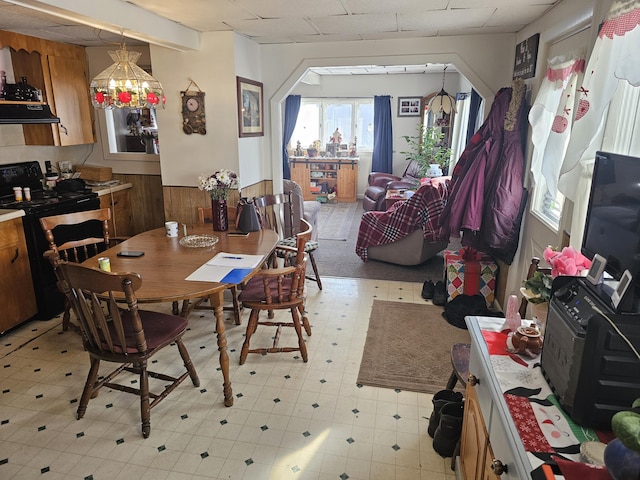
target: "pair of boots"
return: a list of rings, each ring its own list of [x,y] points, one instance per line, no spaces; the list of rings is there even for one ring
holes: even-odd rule
[[[449,390],[442,390],[434,395],[432,402],[434,407],[433,411],[429,419],[428,433],[433,439],[433,447],[436,452],[443,457],[451,457],[461,436],[464,406],[462,393]]]

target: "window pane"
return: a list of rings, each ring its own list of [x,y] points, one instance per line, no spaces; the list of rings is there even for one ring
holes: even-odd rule
[[[373,126],[374,114],[373,103],[364,103],[359,105],[358,110],[358,117],[356,121],[357,149],[360,150],[373,150],[373,133],[374,135]]]
[[[330,138],[337,127],[342,135],[342,143],[347,144],[353,141],[351,128],[352,122],[352,105],[344,103],[337,104],[335,103],[331,103],[326,105],[323,133],[326,138],[320,140],[323,146],[330,140]]]
[[[316,140],[320,138],[320,103],[308,103],[302,102],[294,131],[291,138],[291,148],[295,150],[298,140],[304,150],[307,148]]]

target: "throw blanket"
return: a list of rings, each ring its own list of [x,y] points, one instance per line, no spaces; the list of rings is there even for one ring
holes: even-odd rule
[[[362,217],[356,247],[356,252],[365,262],[368,258],[367,251],[368,247],[391,243],[406,236],[419,228],[423,228],[424,238],[430,242],[438,241],[439,219],[440,215],[443,210],[448,195],[449,177],[440,177],[435,179],[430,179],[420,187],[412,197],[405,201],[397,202],[388,210],[384,212],[376,211],[365,212]]]

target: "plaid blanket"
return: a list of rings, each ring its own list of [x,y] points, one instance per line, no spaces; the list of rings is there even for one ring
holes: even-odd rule
[[[365,262],[368,256],[367,251],[368,247],[391,243],[406,236],[419,228],[423,229],[425,241],[433,242],[438,240],[439,218],[447,198],[450,177],[441,177],[429,180],[420,187],[412,197],[405,201],[396,202],[386,212],[370,211],[364,213],[360,224],[358,237],[356,245],[356,252]]]

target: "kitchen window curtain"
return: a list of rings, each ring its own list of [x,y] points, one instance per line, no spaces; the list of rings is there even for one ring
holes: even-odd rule
[[[392,131],[391,96],[374,96],[374,141],[371,171],[378,172],[393,173],[393,144]]]
[[[570,138],[575,105],[575,96],[577,85],[582,81],[585,65],[585,52],[581,51],[566,56],[556,57],[548,61],[548,67],[537,95],[528,117],[532,130],[532,141],[534,148],[531,165],[531,169],[537,186],[542,185],[542,177],[552,197],[557,195],[557,184],[561,166]]]
[[[594,154],[601,142],[606,115],[606,110],[616,90],[619,80],[625,80],[634,86],[640,86],[640,18],[640,0],[615,1],[610,10],[608,17],[601,27],[588,63],[583,84],[578,90],[579,100],[569,144],[560,173],[559,189],[568,198],[573,201],[583,197],[576,194],[584,163],[593,158]]]
[[[301,95],[290,95],[286,98],[285,105],[285,111],[282,148],[283,176],[284,179],[290,179],[291,177],[289,164],[288,145],[296,125],[298,114],[300,109],[301,99]]]
[[[600,29],[586,68],[584,81],[578,89],[578,102],[574,117],[574,123],[566,153],[561,167],[558,188],[567,198],[574,202],[571,231],[571,245],[578,248],[582,240],[586,211],[586,203],[584,199],[588,198],[595,153],[602,145],[603,133],[610,102],[620,82],[625,81],[635,87],[640,86],[640,8],[640,0],[625,0],[614,2],[605,21]]]

